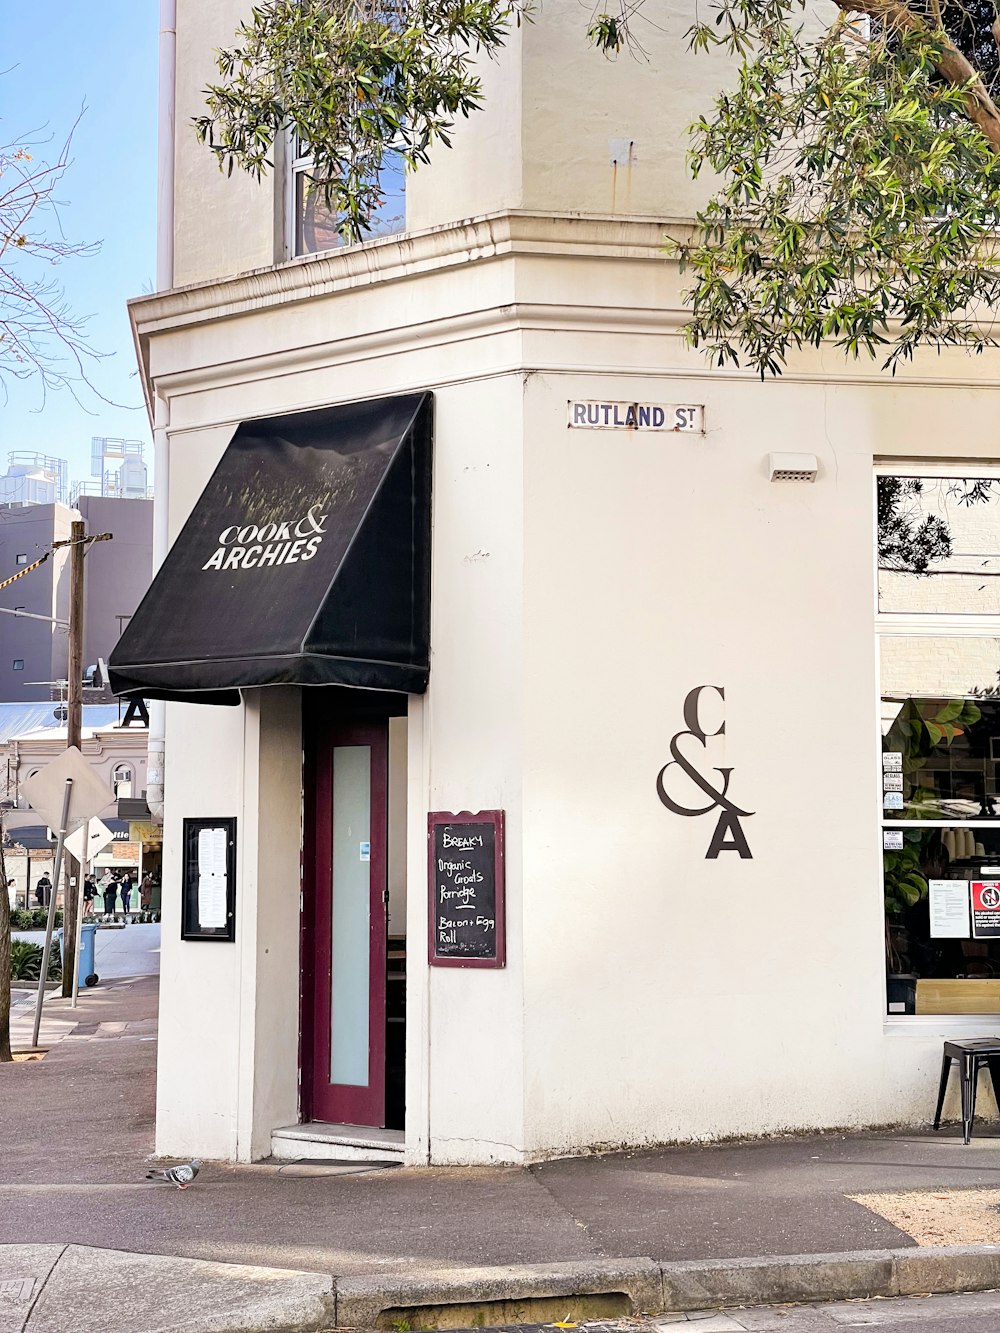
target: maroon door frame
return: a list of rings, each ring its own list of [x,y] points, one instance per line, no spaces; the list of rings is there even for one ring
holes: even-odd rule
[[[387,938],[387,794],[388,720],[342,720],[307,715],[304,777],[305,804],[303,870],[300,1064],[302,1080],[302,1119],[381,1127],[385,1125],[385,1047]],[[370,900],[369,963],[369,1086],[332,1085],[329,1081],[330,1055],[332,961],[331,950],[333,836],[332,815],[334,747],[367,744],[371,750]]]

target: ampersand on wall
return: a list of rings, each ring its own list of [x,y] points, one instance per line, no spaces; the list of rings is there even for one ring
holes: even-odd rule
[[[740,822],[741,818],[750,817],[755,813],[738,807],[728,795],[733,768],[714,768],[720,779],[718,786],[712,783],[680,749],[680,740],[689,736],[705,749],[709,738],[725,734],[726,726],[724,720],[715,732],[707,733],[700,719],[701,696],[706,691],[713,691],[724,701],[725,689],[717,686],[698,686],[690,691],[684,700],[683,715],[687,729],[675,733],[670,743],[671,760],[661,768],[656,780],[656,788],[659,799],[672,813],[687,817],[693,817],[712,813],[716,808],[721,812],[705,859],[716,859],[721,851],[737,851],[741,859],[752,859],[752,855]],[[693,807],[682,805],[666,791],[665,780],[668,770],[677,766],[710,802]]]

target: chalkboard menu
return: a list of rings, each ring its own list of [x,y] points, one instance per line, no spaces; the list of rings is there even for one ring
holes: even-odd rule
[[[484,811],[474,814],[430,813],[428,820],[429,878],[429,963],[440,966],[497,968],[505,966],[504,879],[504,811]]]

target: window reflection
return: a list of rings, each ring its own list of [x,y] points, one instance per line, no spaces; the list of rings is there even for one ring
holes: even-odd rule
[[[347,243],[341,230],[342,216],[326,204],[324,188],[310,177],[311,163],[309,157],[301,157],[293,165],[294,181],[295,255],[313,254],[340,247]],[[382,178],[383,193],[380,205],[374,213],[364,235],[365,240],[397,234],[405,230],[405,183],[404,164],[396,154],[386,164]]]
[[[1000,614],[1000,479],[990,478],[882,476],[877,480],[879,610],[884,613]]]

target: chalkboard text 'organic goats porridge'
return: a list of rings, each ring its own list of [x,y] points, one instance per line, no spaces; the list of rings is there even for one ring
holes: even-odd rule
[[[505,966],[504,879],[504,811],[484,811],[474,814],[431,813],[428,818],[430,912],[429,959],[431,965],[496,968]]]

